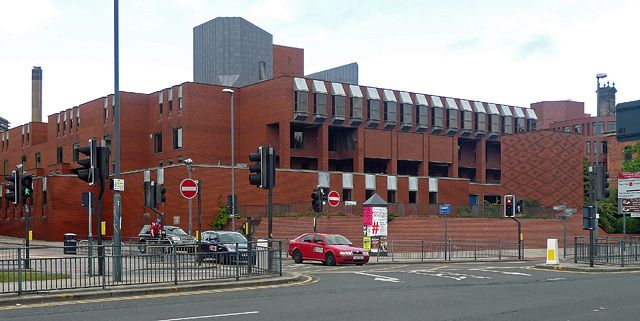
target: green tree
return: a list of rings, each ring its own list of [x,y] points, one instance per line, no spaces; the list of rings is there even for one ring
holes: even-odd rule
[[[636,141],[635,145],[625,146],[624,151],[625,155],[631,155],[630,160],[623,161],[622,166],[622,172],[633,172],[640,171],[640,141]]]
[[[210,225],[211,229],[216,230],[225,230],[229,222],[230,218],[229,214],[227,214],[227,209],[228,205],[223,200],[222,196],[218,196],[218,207],[217,214],[216,218],[212,221]]]

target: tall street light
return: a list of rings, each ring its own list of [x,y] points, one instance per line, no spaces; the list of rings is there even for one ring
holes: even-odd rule
[[[231,198],[230,203],[232,219],[232,231],[235,231],[235,175],[234,171],[235,167],[234,150],[234,89],[226,88],[221,91],[230,94],[231,99],[230,102],[230,116],[231,138]]]

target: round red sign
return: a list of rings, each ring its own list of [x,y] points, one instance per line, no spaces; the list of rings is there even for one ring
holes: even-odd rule
[[[180,191],[181,195],[187,199],[191,199],[195,197],[198,193],[198,189],[196,181],[188,178],[181,181],[180,186]]]
[[[340,196],[338,192],[336,191],[330,191],[328,195],[328,202],[330,206],[335,207],[340,203]]]

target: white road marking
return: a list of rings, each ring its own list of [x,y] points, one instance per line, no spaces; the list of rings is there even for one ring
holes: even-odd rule
[[[224,317],[233,316],[244,315],[253,314],[257,314],[260,312],[258,311],[249,311],[247,312],[230,313],[226,314],[211,315],[201,316],[189,317],[179,318],[169,319],[157,320],[160,321],[171,321],[190,320],[200,319],[213,318]]]
[[[509,275],[528,276],[533,276],[533,275],[525,273],[515,272],[501,271],[482,269],[467,269],[470,271],[476,271],[487,272],[504,274]]]
[[[547,281],[553,281],[566,280],[566,278],[551,278],[547,279]]]
[[[456,280],[460,281],[468,278],[477,279],[493,279],[489,277],[467,274],[459,273],[446,272],[444,271],[436,272],[428,270],[416,270],[411,272],[412,273],[420,275],[425,275],[429,276],[447,278]]]
[[[402,281],[399,281],[399,279],[391,277],[384,276],[372,274],[361,272],[353,272],[356,274],[374,277],[374,280],[378,281],[391,282],[398,283],[402,283]]]

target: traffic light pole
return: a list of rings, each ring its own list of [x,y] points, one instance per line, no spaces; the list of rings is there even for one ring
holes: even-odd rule
[[[23,199],[25,212],[25,225],[26,229],[25,234],[25,242],[26,248],[25,252],[26,256],[25,263],[24,262],[25,269],[29,269],[30,268],[29,259],[30,261],[29,255],[30,257],[30,232],[30,224],[29,213],[30,215],[29,207],[26,201],[26,200]]]
[[[518,230],[518,259],[521,260],[523,259],[522,248],[521,226],[521,222],[516,219],[515,217],[511,217],[513,220],[517,222]]]

